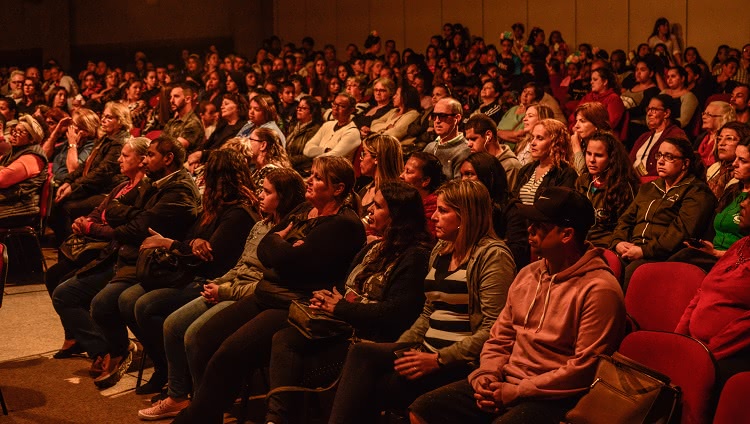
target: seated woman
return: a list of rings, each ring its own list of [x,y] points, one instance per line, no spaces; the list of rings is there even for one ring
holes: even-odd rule
[[[513,197],[518,198],[523,204],[533,204],[538,187],[561,186],[573,188],[578,175],[568,162],[571,156],[570,137],[564,124],[553,119],[542,119],[533,127],[532,134],[533,138],[530,143],[530,154],[532,161],[523,166],[518,174],[515,186],[512,191]]]
[[[41,89],[41,85],[33,79],[27,76],[23,82],[23,96],[17,106],[17,112],[20,114],[27,114],[31,115],[35,112],[38,105],[44,104],[44,98]]]
[[[311,308],[329,313],[353,325],[357,337],[376,342],[394,342],[420,314],[424,301],[424,280],[428,270],[429,255],[432,244],[428,233],[420,196],[416,189],[400,181],[390,181],[380,185],[374,202],[369,209],[368,231],[381,236],[378,240],[367,245],[355,258],[344,286],[314,292],[310,302]],[[349,343],[346,336],[317,340],[308,340],[295,328],[286,328],[274,334],[270,365],[270,390],[283,386],[298,386],[303,384],[306,365],[312,363],[322,364],[339,363],[345,358]],[[301,422],[301,394],[282,392],[269,396],[266,422]],[[321,380],[313,384],[327,384]]]
[[[597,132],[587,140],[585,157],[586,169],[579,177],[576,182],[576,190],[587,196],[595,208],[595,221],[585,238],[595,246],[607,248],[619,218],[630,205],[634,198],[639,184],[638,178],[633,168],[623,145],[614,135],[608,132]]]
[[[47,158],[53,163],[52,170],[55,181],[60,182],[67,176],[83,165],[93,150],[100,125],[100,120],[97,114],[88,108],[80,108],[74,112],[72,117],[64,118],[57,123],[49,137],[42,146]],[[57,134],[66,126],[65,135],[58,143]]]
[[[362,138],[370,132],[370,127],[373,121],[381,117],[393,108],[392,100],[395,90],[395,85],[393,81],[387,78],[378,78],[373,84],[373,100],[375,104],[365,111],[355,116],[353,121],[360,130]]]
[[[266,174],[271,170],[279,167],[286,168],[291,168],[290,162],[278,136],[275,132],[267,128],[257,128],[248,136],[251,157],[253,161],[254,169],[252,172],[251,179],[258,194],[262,189],[262,184]]]
[[[610,248],[616,251],[626,265],[624,275],[625,290],[634,270],[642,263],[665,260],[682,247],[682,242],[691,238],[699,238],[705,234],[716,206],[717,200],[704,181],[700,162],[693,151],[689,141],[681,138],[667,138],[662,142],[656,154],[658,179],[641,186],[634,200],[620,218],[612,236]]]
[[[621,95],[622,101],[629,112],[629,116],[628,129],[628,137],[631,142],[635,140],[647,131],[646,121],[647,109],[652,98],[659,94],[660,90],[656,83],[656,76],[659,60],[655,55],[650,54],[637,60],[634,73],[636,84],[632,87],[623,91]]]
[[[718,147],[716,140],[718,134],[718,130],[728,122],[732,122],[736,120],[736,113],[729,103],[721,101],[713,101],[707,105],[702,116],[702,128],[704,131],[696,137],[692,148],[697,151],[700,159],[707,168],[716,162],[716,154]]]
[[[676,118],[681,128],[686,128],[692,121],[694,115],[699,105],[697,97],[687,88],[688,74],[686,70],[680,66],[672,66],[667,70],[666,79],[667,88],[661,92],[670,96],[674,99],[680,102],[679,114]]]
[[[273,98],[269,95],[265,94],[257,94],[249,102],[249,120],[240,130],[237,134],[238,137],[248,137],[255,128],[267,128],[276,133],[281,141],[282,146],[286,147],[286,139],[283,133],[277,124],[278,116]]]
[[[346,78],[345,92],[352,96],[355,100],[352,114],[357,116],[362,114],[369,110],[371,106],[365,97],[365,91],[367,87],[367,78],[363,75],[356,76],[350,76]],[[331,113],[333,108],[331,104]],[[333,116],[330,117],[334,119]]]
[[[727,131],[727,125],[744,125],[743,136],[736,143],[733,165],[732,179],[720,198],[718,204],[713,222],[714,233],[713,241],[703,240],[691,240],[685,243],[686,247],[670,257],[669,261],[687,262],[696,265],[709,272],[720,258],[724,255],[729,247],[742,237],[739,225],[741,217],[741,203],[747,198],[750,191],[750,130],[744,124],[730,123],[725,126],[722,132]],[[724,148],[725,141],[720,141],[720,154]]]
[[[430,153],[419,151],[411,154],[409,158],[404,165],[404,169],[399,178],[408,184],[416,188],[421,196],[430,234],[435,237],[435,230],[434,223],[431,218],[436,209],[437,196],[435,192],[442,184],[445,178],[442,172],[442,165],[437,157]]]
[[[676,333],[688,335],[703,342],[715,358],[717,367],[717,382],[713,392],[718,394],[728,379],[734,374],[745,371],[750,371],[750,330],[747,319],[750,314],[750,306],[747,281],[750,276],[750,263],[747,259],[750,236],[745,236],[732,245],[703,280],[696,295],[688,306],[675,330]],[[750,231],[750,201],[746,198],[741,204],[738,223],[741,234],[747,235]]]
[[[314,97],[305,95],[299,101],[296,111],[296,120],[290,131],[287,135],[287,144],[286,148],[292,167],[304,177],[309,176],[312,163],[311,159],[304,155],[304,148],[309,140],[315,135],[322,125],[323,121],[321,104]]]
[[[573,154],[573,162],[576,170],[579,174],[583,173],[586,168],[585,154],[584,150],[590,137],[596,133],[601,131],[612,132],[607,109],[601,102],[594,101],[581,104],[577,107],[573,115],[575,116],[575,123],[572,128],[571,139],[571,147]]]
[[[176,282],[173,287],[142,283],[133,285],[122,292],[118,300],[121,317],[142,344],[154,364],[154,373],[148,383],[136,389],[137,394],[158,393],[167,381],[167,364],[162,331],[164,320],[173,312],[198,296],[203,288],[203,282],[220,276],[227,272],[239,259],[244,242],[257,217],[256,206],[257,200],[253,192],[249,169],[244,158],[237,152],[230,150],[219,150],[211,154],[205,168],[205,178],[206,184],[202,199],[203,213],[187,233],[185,241],[173,240],[155,233],[141,243],[141,249],[162,248],[187,256],[199,264],[189,270],[190,274],[184,281]]]
[[[542,87],[532,82],[526,84],[523,89],[519,98],[520,104],[509,109],[503,116],[498,125],[498,137],[515,150],[516,143],[520,142],[525,135],[523,120],[528,107],[533,104],[537,104],[543,98],[544,94]]]
[[[188,398],[192,386],[189,360],[197,332],[203,324],[218,312],[236,301],[252,295],[258,282],[262,279],[265,268],[258,258],[258,244],[271,228],[277,224],[304,200],[304,182],[295,171],[285,168],[277,168],[268,173],[263,183],[263,190],[260,196],[259,208],[264,218],[253,226],[247,238],[241,257],[232,269],[218,278],[207,280],[199,297],[192,300],[168,316],[163,325],[164,347],[168,368],[168,390],[164,399],[156,402],[149,408],[140,410],[138,414],[140,418],[150,420],[160,419],[176,415],[189,404]]]
[[[659,94],[650,100],[647,110],[646,121],[649,131],[642,134],[634,143],[629,155],[632,165],[639,177],[654,177],[658,176],[656,155],[662,142],[667,138],[687,138],[686,134],[678,125],[674,118],[678,112],[678,105],[674,99],[665,94]]]
[[[708,167],[706,174],[706,181],[717,199],[721,199],[726,188],[731,184],[736,183],[736,179],[733,178],[734,168],[734,164],[736,157],[735,151],[738,143],[743,142],[750,136],[750,126],[736,121],[727,123],[720,128],[716,139],[717,145],[717,162]]]
[[[39,145],[43,137],[43,131],[41,126],[31,115],[25,115],[18,118],[18,123],[11,131],[10,146],[3,146],[6,153],[0,156],[0,227],[9,228],[30,225],[39,220],[41,188],[47,179],[47,158]]]
[[[226,93],[222,96],[220,110],[220,118],[216,124],[216,128],[211,134],[207,141],[196,150],[188,156],[188,165],[195,166],[199,163],[205,163],[209,155],[210,151],[218,149],[227,141],[235,136],[242,127],[247,123],[248,109],[248,103],[245,97],[237,94]]]
[[[129,215],[121,215],[118,208],[122,205],[133,207],[143,201],[144,196],[148,194],[150,183],[143,181],[145,170],[143,163],[150,141],[144,137],[126,139],[118,159],[119,171],[127,179],[114,188],[92,212],[86,216],[77,218],[72,227],[72,232],[98,240],[110,241],[114,239],[112,229],[125,223]],[[56,311],[60,316],[66,339],[61,349],[53,356],[57,359],[68,358],[75,354],[86,352],[95,353],[90,350],[93,346],[87,344],[88,339],[76,340],[73,329],[76,325],[79,314],[88,314],[88,304],[80,308],[61,303],[54,296],[55,289],[63,282],[73,277],[73,273],[88,265],[84,258],[82,263],[70,261],[62,254],[58,253],[58,262],[48,269],[45,282]],[[94,273],[92,269],[82,273],[78,273],[81,278]],[[106,261],[102,260],[99,267],[104,268]],[[111,268],[105,275],[111,275]],[[110,248],[105,252],[112,253]]]
[[[143,128],[145,127],[149,110],[148,104],[143,100],[141,98],[143,83],[140,79],[132,79],[124,85],[124,95],[120,103],[126,106],[129,110],[132,122],[132,126],[130,130],[131,134],[135,136],[139,136]]]
[[[360,197],[363,211],[362,214],[363,218],[369,217],[369,207],[373,202],[380,185],[386,182],[397,181],[404,168],[403,158],[399,142],[396,138],[386,135],[376,134],[364,140],[360,158],[360,169],[361,175],[368,178],[372,178],[371,182],[363,187],[358,193]]]
[[[319,131],[308,141],[303,150],[303,154],[309,158],[315,158],[319,156],[339,156],[347,159],[351,162],[354,158],[354,153],[361,143],[360,132],[354,123],[351,119],[354,109],[356,100],[350,94],[343,92],[337,96],[332,108],[332,115],[335,120],[326,122],[321,126]]]
[[[490,117],[495,123],[497,125],[503,116],[502,110],[502,106],[500,103],[500,96],[502,93],[499,83],[495,80],[489,80],[483,83],[480,93],[480,99],[481,103],[477,109],[471,114],[482,113]]]
[[[343,158],[326,156],[314,159],[312,173],[307,183],[306,202],[298,207],[268,233],[261,241],[258,247],[259,258],[267,270],[262,281],[257,285],[254,294],[239,301],[218,312],[202,326],[196,335],[194,352],[189,359],[192,376],[198,384],[191,404],[176,417],[174,423],[210,423],[221,422],[223,412],[235,399],[247,374],[251,370],[268,365],[273,334],[287,326],[288,308],[292,300],[309,299],[314,291],[341,284],[345,279],[347,269],[355,255],[365,243],[365,230],[358,216],[356,199],[352,190],[354,185],[354,171],[350,163]]]
[[[132,125],[128,107],[119,103],[110,102],[105,107],[101,122],[101,136],[84,164],[63,179],[63,184],[58,188],[55,200],[56,205],[55,210],[50,220],[50,226],[55,232],[56,240],[58,244],[69,237],[73,220],[81,216],[85,216],[99,204],[108,193],[124,179],[119,173],[118,159],[125,140]]]
[[[530,142],[533,138],[531,132],[534,126],[542,119],[550,119],[554,118],[554,114],[551,108],[540,104],[531,104],[526,109],[526,113],[523,119],[523,129],[524,134],[522,139],[515,145],[516,156],[521,164],[521,165],[525,165],[532,161],[530,157]]]
[[[398,88],[393,96],[393,108],[383,116],[372,121],[369,131],[364,131],[364,128],[361,129],[361,135],[363,132],[383,134],[391,136],[400,141],[406,136],[408,127],[419,115],[420,104],[417,90],[411,86],[404,86]]]
[[[350,349],[342,374],[329,423],[375,422],[379,411],[392,407],[405,407],[422,393],[467,376],[472,369],[470,362],[477,360],[483,344],[489,335],[489,329],[504,306],[508,289],[515,275],[515,266],[510,252],[505,243],[497,239],[492,228],[491,201],[488,191],[480,182],[454,180],[438,189],[438,208],[433,216],[439,241],[432,252],[424,289],[427,299],[422,313],[412,326],[394,343],[358,343]]]
[[[610,128],[618,130],[628,123],[623,123],[622,119],[625,112],[625,108],[619,94],[620,86],[614,73],[606,67],[602,67],[595,70],[591,71],[591,91],[582,98],[579,105],[591,102],[600,102],[607,110]],[[574,123],[577,113],[577,108],[575,114],[571,115],[568,121]]]
[[[527,226],[525,219],[521,216],[518,210],[519,201],[511,197],[505,173],[501,163],[496,157],[486,152],[479,152],[470,154],[460,166],[461,180],[473,180],[481,182],[489,191],[492,202],[493,229],[498,237],[503,240],[512,252],[515,264],[519,269],[527,265],[530,261]]]

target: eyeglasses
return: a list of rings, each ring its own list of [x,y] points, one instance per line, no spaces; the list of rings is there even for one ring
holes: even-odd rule
[[[433,112],[431,113],[430,114],[430,118],[434,120],[438,120],[438,119],[442,121],[446,120],[448,118],[453,117],[457,114],[449,113],[439,113]]]
[[[12,84],[18,85],[22,85],[24,81],[22,80],[20,81],[11,81]]]
[[[332,109],[348,109],[350,105],[346,104],[339,104],[334,102],[331,106]]]
[[[389,90],[383,89],[376,89],[378,88],[372,90],[377,93],[387,92]]]
[[[301,106],[301,105],[296,107],[297,110],[310,110],[310,108],[306,106]]]
[[[665,153],[657,152],[655,155],[655,159],[658,161],[662,159],[663,158],[666,162],[671,163],[679,159],[681,160],[685,158],[681,156],[676,156],[670,153]]]
[[[11,130],[11,135],[18,137],[30,134],[23,128],[16,127]]]
[[[705,116],[707,116],[713,118],[718,118],[722,117],[722,115],[714,114],[712,114],[706,111],[704,111],[702,115]]]
[[[262,143],[263,141],[259,139],[250,137],[249,135],[247,138],[246,136],[247,140],[248,140],[252,142],[254,141],[255,142]]]
[[[734,136],[717,136],[716,141],[719,142],[723,141],[730,142],[738,142],[739,140],[739,138]]]
[[[360,159],[364,159],[366,155],[366,153],[370,155],[373,158],[377,157],[376,156],[374,153],[366,149],[363,149],[360,153]]]
[[[663,112],[667,109],[664,108],[650,107],[648,108],[647,109],[647,113],[650,113]]]

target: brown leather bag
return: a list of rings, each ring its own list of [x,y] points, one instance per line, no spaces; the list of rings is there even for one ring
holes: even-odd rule
[[[642,365],[618,353],[614,353],[612,356],[600,355],[595,378],[588,393],[582,397],[576,406],[566,414],[567,422],[573,424],[628,424],[651,423],[667,424],[675,417],[681,394],[679,387],[671,384],[669,377]]]

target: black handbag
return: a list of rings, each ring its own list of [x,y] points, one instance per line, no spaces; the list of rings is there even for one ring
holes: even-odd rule
[[[324,311],[310,308],[309,303],[304,302],[297,300],[293,300],[289,308],[288,322],[299,331],[304,336],[309,339],[314,340],[343,336],[348,338],[354,335],[354,328],[347,322],[336,318]]]
[[[79,234],[72,234],[60,245],[59,250],[60,254],[75,264],[85,264],[97,258],[99,255],[111,242],[105,241]]]
[[[639,424],[644,423],[663,424],[670,423],[676,414],[681,396],[680,388],[671,384],[669,377],[634,361],[618,353],[614,353],[612,356],[600,355],[595,378],[588,393],[582,397],[574,408],[566,414],[566,422],[573,424]]]
[[[141,285],[147,290],[151,290],[159,288],[176,288],[185,286],[192,280],[195,274],[195,267],[200,264],[200,260],[191,255],[184,255],[162,247],[158,248],[151,248],[140,250],[136,266],[136,277]]]

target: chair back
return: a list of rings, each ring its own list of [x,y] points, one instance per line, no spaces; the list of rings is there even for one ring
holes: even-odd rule
[[[750,415],[747,411],[747,398],[750,391],[750,372],[743,372],[735,375],[730,378],[722,389],[717,409],[713,420],[713,424],[750,424]]]
[[[644,365],[670,377],[672,383],[680,387],[682,391],[680,423],[685,424],[697,424],[711,422],[711,405],[712,391],[716,377],[715,359],[701,342],[688,336],[673,333],[650,331],[637,331],[626,336],[619,349],[620,353]]]
[[[609,266],[613,273],[616,279],[621,282],[622,276],[622,263],[616,253],[608,249],[604,249],[604,257]]]
[[[625,295],[626,312],[634,319],[638,329],[643,330],[664,331],[673,332],[677,326],[686,308],[697,292],[705,275],[704,271],[698,267],[687,263],[675,262],[660,262],[656,263],[647,263],[640,266],[635,270],[628,285]]]
[[[4,291],[7,279],[8,267],[8,257],[6,245],[0,242],[0,308],[2,305],[4,295]]]

